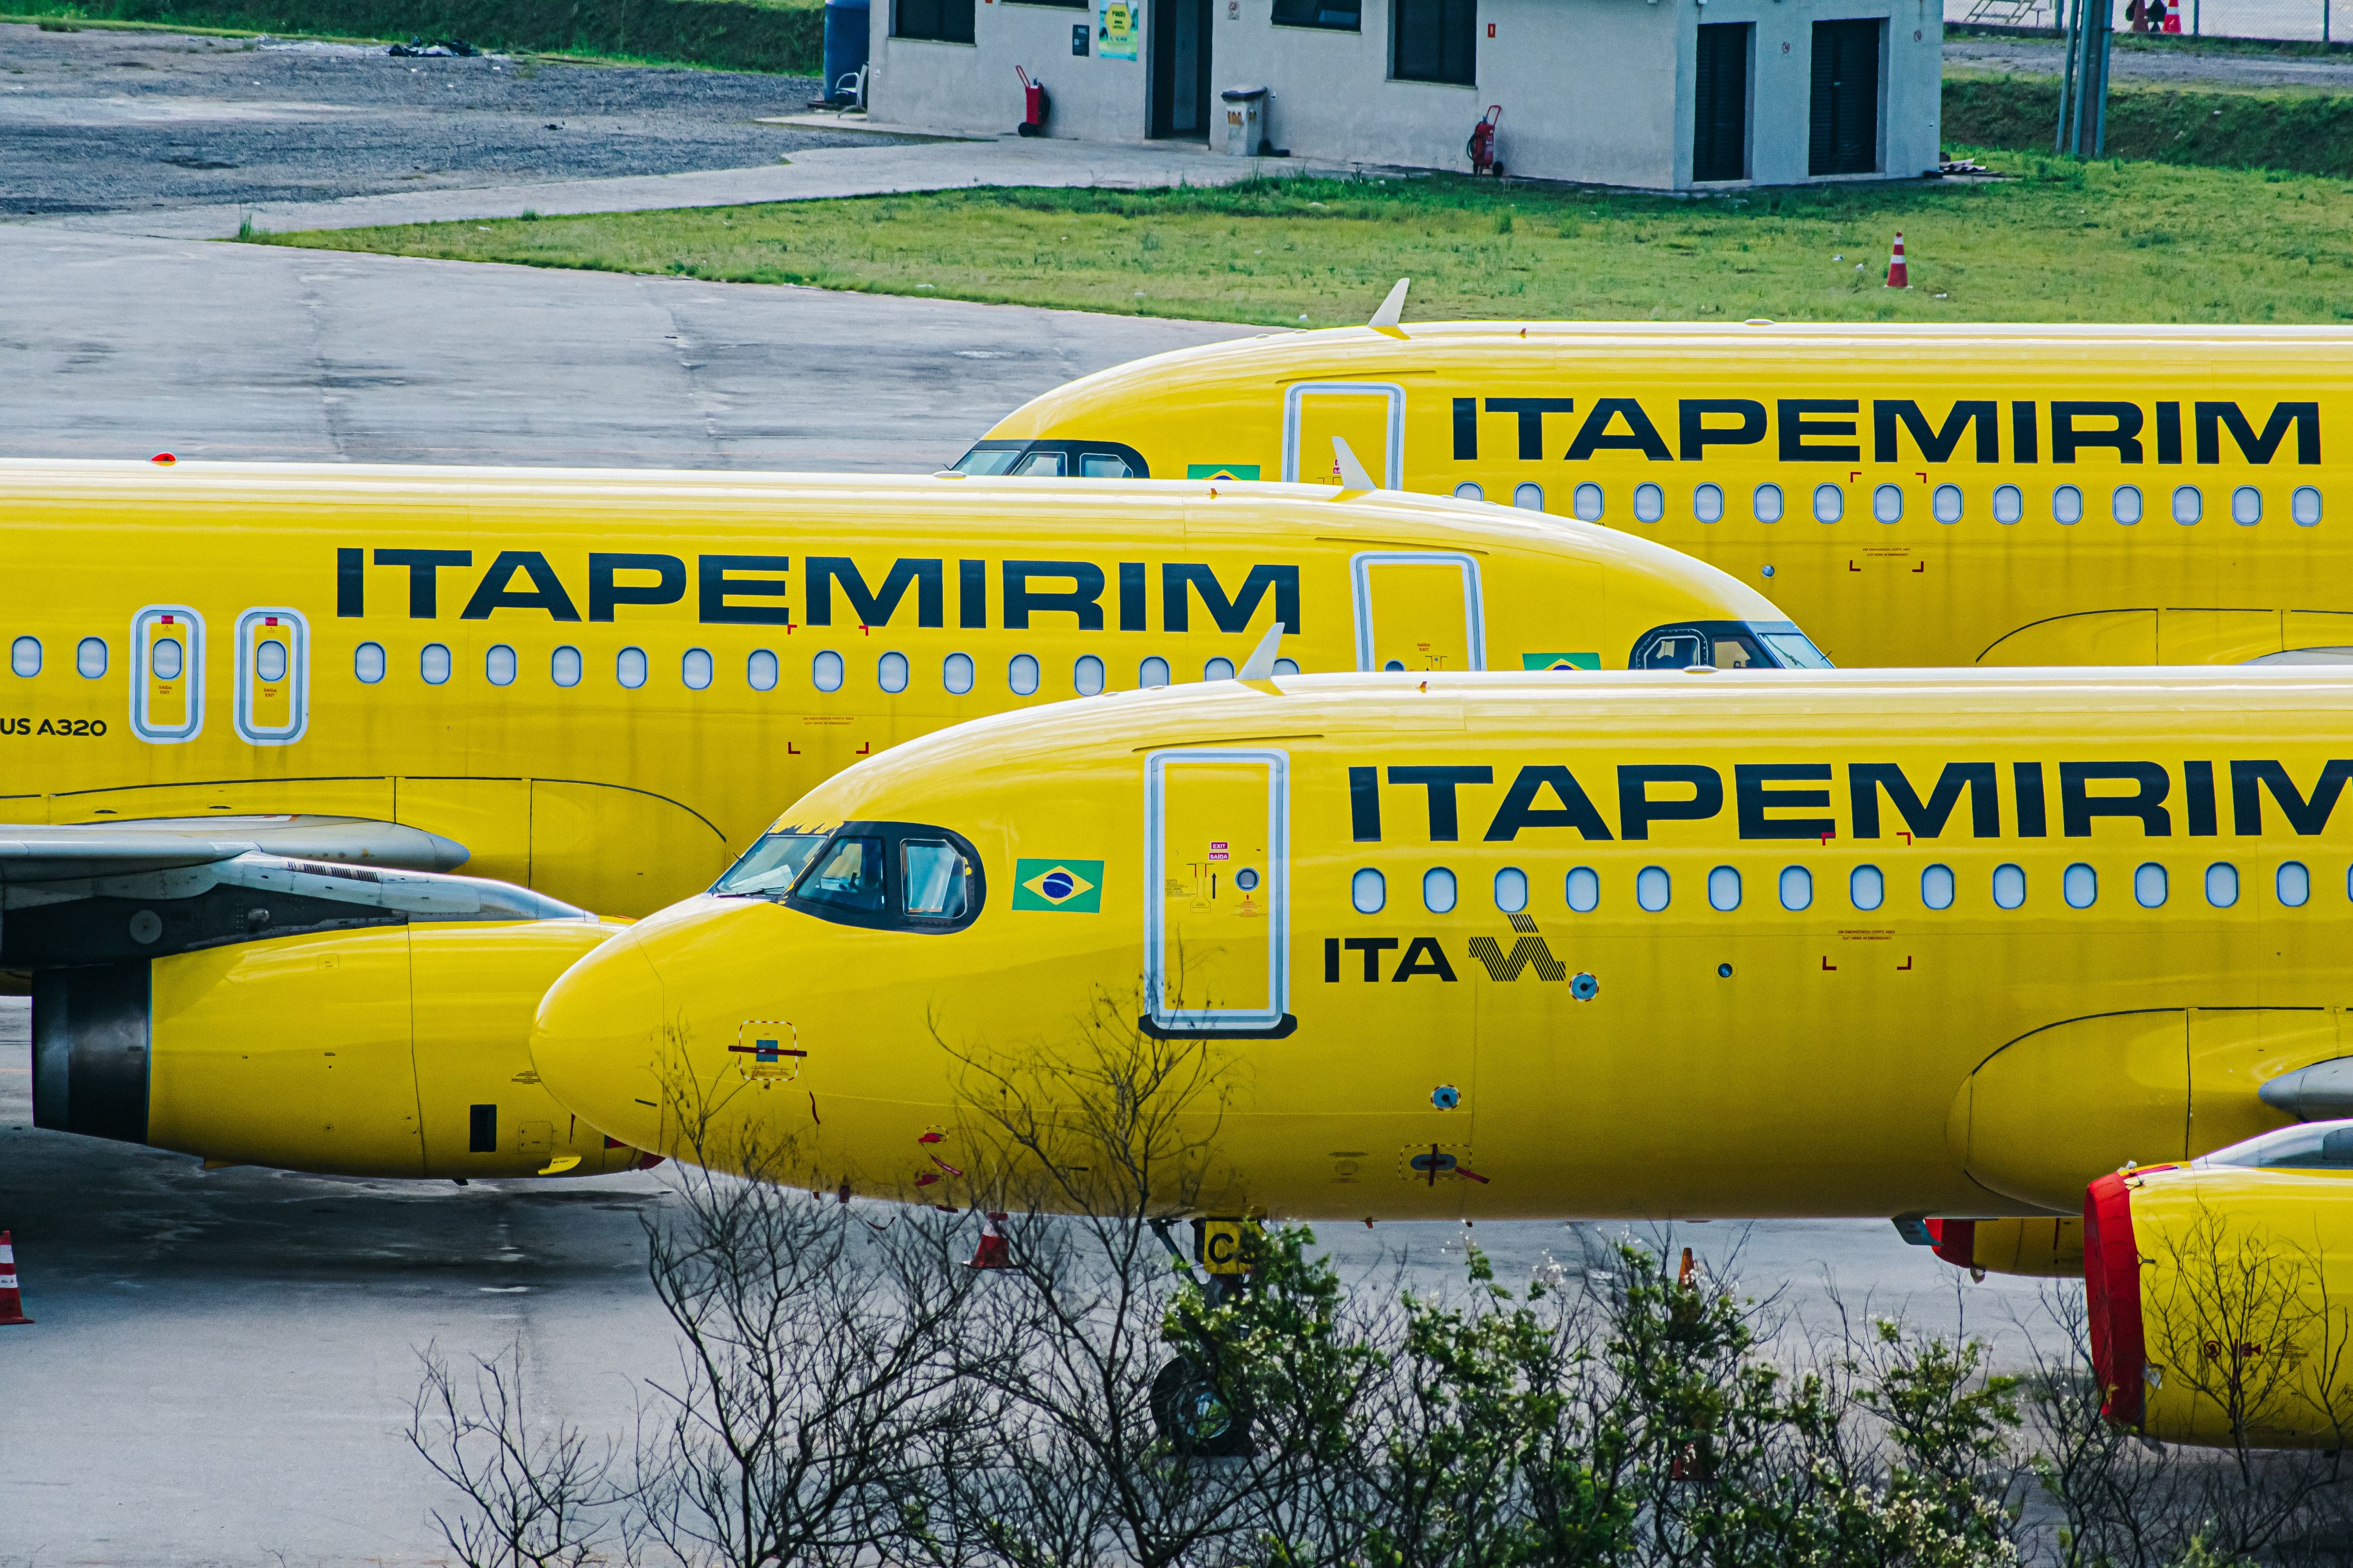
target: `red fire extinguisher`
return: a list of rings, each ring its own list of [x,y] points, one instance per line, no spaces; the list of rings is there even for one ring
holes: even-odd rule
[[[1043,134],[1049,104],[1046,89],[1041,80],[1034,80],[1028,76],[1025,68],[1017,65],[1017,74],[1022,84],[1025,95],[1024,119],[1017,128],[1018,134],[1026,137],[1034,137]]]
[[[1500,105],[1489,106],[1486,115],[1473,128],[1465,148],[1474,174],[1503,174],[1503,166],[1496,155],[1495,139],[1503,110]]]

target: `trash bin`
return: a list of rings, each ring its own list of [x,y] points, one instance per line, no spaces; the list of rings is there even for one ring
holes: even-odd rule
[[[1225,154],[1240,157],[1257,156],[1265,141],[1264,114],[1268,89],[1262,87],[1224,89],[1221,94],[1225,111],[1225,126],[1222,150]]]
[[[828,101],[838,105],[857,96],[856,76],[868,65],[870,49],[870,0],[825,0],[823,17],[823,94]]]

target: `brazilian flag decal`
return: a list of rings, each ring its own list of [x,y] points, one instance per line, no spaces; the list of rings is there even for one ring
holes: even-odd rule
[[[1187,477],[1193,479],[1204,479],[1240,480],[1258,480],[1261,477],[1261,464],[1204,464],[1197,463],[1187,465]]]
[[[1598,652],[1535,652],[1523,654],[1523,668],[1527,671],[1576,669],[1599,671],[1600,666]]]
[[[1013,910],[1054,910],[1076,912],[1100,912],[1103,861],[1020,858],[1016,864]]]

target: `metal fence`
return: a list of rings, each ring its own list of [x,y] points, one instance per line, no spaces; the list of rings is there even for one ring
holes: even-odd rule
[[[2353,0],[2139,0],[2142,7],[2163,17],[2154,28],[2128,15],[2135,0],[2106,0],[2112,5],[2112,25],[2119,35],[2141,31],[2307,42],[2353,41]],[[2063,28],[2074,0],[1943,0],[1946,22]]]

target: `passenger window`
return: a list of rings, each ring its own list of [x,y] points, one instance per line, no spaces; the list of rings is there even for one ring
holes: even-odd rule
[[[2291,517],[2297,525],[2308,527],[2316,525],[2322,520],[2322,495],[2315,487],[2297,487],[2293,493],[2291,502]]]
[[[1940,524],[1954,524],[1962,519],[1964,507],[1963,493],[1958,486],[1951,484],[1939,484],[1934,490],[1932,496],[1932,514]]]
[[[965,913],[969,869],[962,854],[944,841],[908,839],[902,842],[902,884],[904,912],[910,917],[942,920],[961,919]]]
[[[174,680],[181,675],[184,666],[184,644],[175,637],[160,637],[153,644],[151,651],[151,669],[156,679]],[[442,673],[438,679],[446,679],[448,672],[448,650],[436,645],[441,657]],[[36,643],[35,671],[39,668],[38,647]]]
[[[105,675],[109,661],[109,650],[103,638],[85,637],[80,640],[77,648],[77,671],[86,679],[99,679]],[[264,670],[261,677],[266,680],[277,680],[284,678],[284,644],[270,644],[279,649],[280,667],[277,675],[272,675]]]
[[[621,649],[617,657],[616,675],[618,685],[632,689],[642,688],[648,678],[649,666],[646,653],[640,648],[631,647]]]
[[[2143,864],[2137,868],[2134,879],[2134,890],[2137,902],[2144,908],[2160,908],[2167,902],[2168,889],[2168,872],[2162,864],[2151,862]]]
[[[1352,905],[1358,913],[1377,914],[1386,907],[1386,886],[1384,875],[1377,868],[1364,868],[1357,870],[1352,875],[1350,889]]]
[[[1430,868],[1422,878],[1422,889],[1426,909],[1434,913],[1451,912],[1457,901],[1457,886],[1455,875],[1448,868]]]
[[[1133,470],[1124,459],[1114,455],[1097,453],[1082,454],[1081,460],[1081,477],[1123,479],[1134,477]]]
[[[2081,910],[2092,907],[2097,899],[2097,876],[2094,868],[2084,863],[2074,863],[2067,867],[2063,876],[2063,897],[2069,907]]]
[[[493,645],[487,652],[485,658],[485,676],[491,685],[502,687],[511,685],[515,679],[517,671],[517,657],[513,648],[506,645]]]
[[[37,638],[27,636],[16,638],[12,644],[11,656],[11,669],[18,677],[28,678],[38,675],[42,662],[42,647]]]
[[[1598,907],[1599,892],[1598,872],[1587,868],[1575,868],[1566,875],[1565,897],[1567,907],[1575,912],[1590,912]]]
[[[1017,475],[1034,477],[1063,477],[1066,473],[1066,456],[1061,451],[1033,451],[1023,458],[1011,471]]]
[[[1274,661],[1273,673],[1277,676],[1293,676],[1300,673],[1300,667],[1295,660],[1286,658],[1279,658]]]
[[[1884,898],[1884,880],[1883,872],[1876,866],[1863,865],[1855,868],[1850,878],[1851,902],[1855,909],[1866,911],[1874,910],[1881,907]]]
[[[1103,690],[1105,683],[1104,667],[1101,658],[1092,655],[1080,657],[1076,662],[1073,674],[1074,687],[1079,696],[1089,697],[1099,694]]]
[[[426,683],[436,685],[446,683],[451,672],[451,658],[449,650],[444,644],[427,644],[420,653],[420,676]],[[179,671],[178,643],[159,641],[155,645],[158,667],[155,672],[160,679],[173,679]],[[166,648],[170,649],[171,670],[167,673],[161,666]]]
[[[1697,486],[1694,493],[1694,512],[1696,520],[1704,523],[1715,523],[1724,516],[1724,496],[1720,486],[1709,483]]]
[[[1881,484],[1874,489],[1873,502],[1873,516],[1882,523],[1894,523],[1901,520],[1904,509],[1904,495],[1900,487],[1893,484]]]
[[[2208,868],[2205,876],[2205,895],[2210,905],[2218,908],[2230,908],[2237,902],[2239,889],[2239,879],[2235,866],[2229,863],[2213,863]]]
[[[1507,914],[1516,914],[1525,911],[1528,901],[1528,880],[1525,872],[1515,868],[1504,868],[1496,873],[1493,882],[1493,896],[1497,909]]]
[[[1008,676],[1009,688],[1014,694],[1026,697],[1036,693],[1039,685],[1039,666],[1035,657],[1026,654],[1018,654],[1009,661]]]
[[[2055,521],[2063,525],[2072,525],[2079,522],[2083,515],[2083,500],[2080,489],[2073,485],[2059,486],[2054,491],[2052,500],[2052,511]]]
[[[689,648],[681,657],[681,679],[684,686],[691,689],[700,690],[708,689],[713,678],[713,662],[710,652],[701,648]]]
[[[1843,489],[1835,484],[1825,483],[1817,486],[1813,494],[1813,511],[1818,520],[1825,524],[1837,522],[1841,519],[1843,511]]]
[[[1544,510],[1545,498],[1542,487],[1535,483],[1521,483],[1514,487],[1512,504],[1515,509],[1540,511]]]
[[[1456,486],[1453,491],[1454,498],[1476,501],[1483,501],[1483,490],[1481,485],[1472,481],[1465,481]]]
[[[2202,493],[2197,486],[2179,486],[2174,490],[2172,500],[2172,514],[2178,524],[2189,525],[2197,524],[2202,518]]]
[[[1671,902],[1671,878],[1663,868],[1654,866],[1642,868],[1638,874],[1636,881],[1637,905],[1648,911],[1655,912],[1665,910]]]
[[[1996,521],[2000,524],[2010,525],[2018,523],[2022,518],[2022,493],[2017,486],[2005,484],[1995,489],[1992,499],[1992,511]]]
[[[550,673],[553,683],[561,688],[576,687],[581,680],[584,668],[582,655],[576,647],[560,645],[551,655]]]
[[[1777,484],[1768,482],[1758,486],[1754,492],[1753,500],[1754,512],[1757,521],[1764,523],[1775,523],[1781,520],[1784,510],[1784,500],[1781,488]]]
[[[1646,482],[1637,485],[1633,498],[1633,510],[1637,521],[1647,523],[1658,522],[1662,518],[1664,508],[1662,489],[1655,483]]]
[[[2262,498],[2260,490],[2253,487],[2242,486],[2233,490],[2232,508],[2234,521],[2242,525],[2253,525],[2260,521],[2262,514]]]
[[[772,650],[761,649],[753,651],[747,658],[746,669],[747,683],[751,689],[763,692],[774,689],[779,679],[779,663],[776,656]]]
[[[1956,891],[1956,879],[1950,867],[1941,864],[1933,864],[1923,869],[1921,880],[1921,896],[1924,906],[1932,910],[1943,910],[1950,908],[1954,901]]]
[[[1992,895],[1997,907],[2005,910],[2015,910],[2022,904],[2026,891],[2025,873],[2017,864],[2003,864],[1996,868],[1992,879]]]
[[[2115,488],[2112,497],[2112,514],[2119,524],[2128,526],[2137,525],[2143,514],[2143,498],[2140,490],[2137,486],[2125,485]]]
[[[814,656],[812,662],[812,681],[817,689],[823,692],[838,691],[843,686],[845,667],[840,654],[832,650],[822,650]]]
[[[363,684],[375,684],[383,679],[386,668],[385,651],[380,644],[370,641],[358,645],[354,651],[354,676]]]
[[[2307,868],[2302,863],[2290,861],[2282,864],[2275,876],[2275,890],[2278,900],[2284,907],[2300,908],[2307,902],[2310,892],[2310,879]]]
[[[1205,665],[1203,678],[1204,681],[1217,681],[1234,679],[1235,668],[1230,659],[1221,657],[1212,657]]]
[[[1139,667],[1138,680],[1139,689],[1164,688],[1170,684],[1169,667],[1166,660],[1157,656],[1150,656],[1142,660]]]
[[[1779,900],[1784,909],[1798,912],[1809,909],[1812,900],[1812,879],[1810,869],[1801,866],[1788,866],[1779,873],[1778,887]]]
[[[859,836],[836,837],[817,867],[793,889],[796,898],[864,913],[883,913],[885,909],[881,838]]]
[[[1712,909],[1726,912],[1736,910],[1740,905],[1742,894],[1741,878],[1737,869],[1728,866],[1719,866],[1710,871],[1707,880],[1707,897]]]
[[[962,695],[971,692],[975,683],[975,666],[971,656],[959,652],[946,656],[943,667],[943,685],[950,694]]]
[[[878,661],[877,679],[879,687],[886,693],[897,694],[904,691],[909,684],[909,662],[902,653],[892,651],[882,654]]]
[[[1598,521],[1602,518],[1604,510],[1604,499],[1601,486],[1586,481],[1576,486],[1573,492],[1573,513],[1578,520],[1588,521]]]

